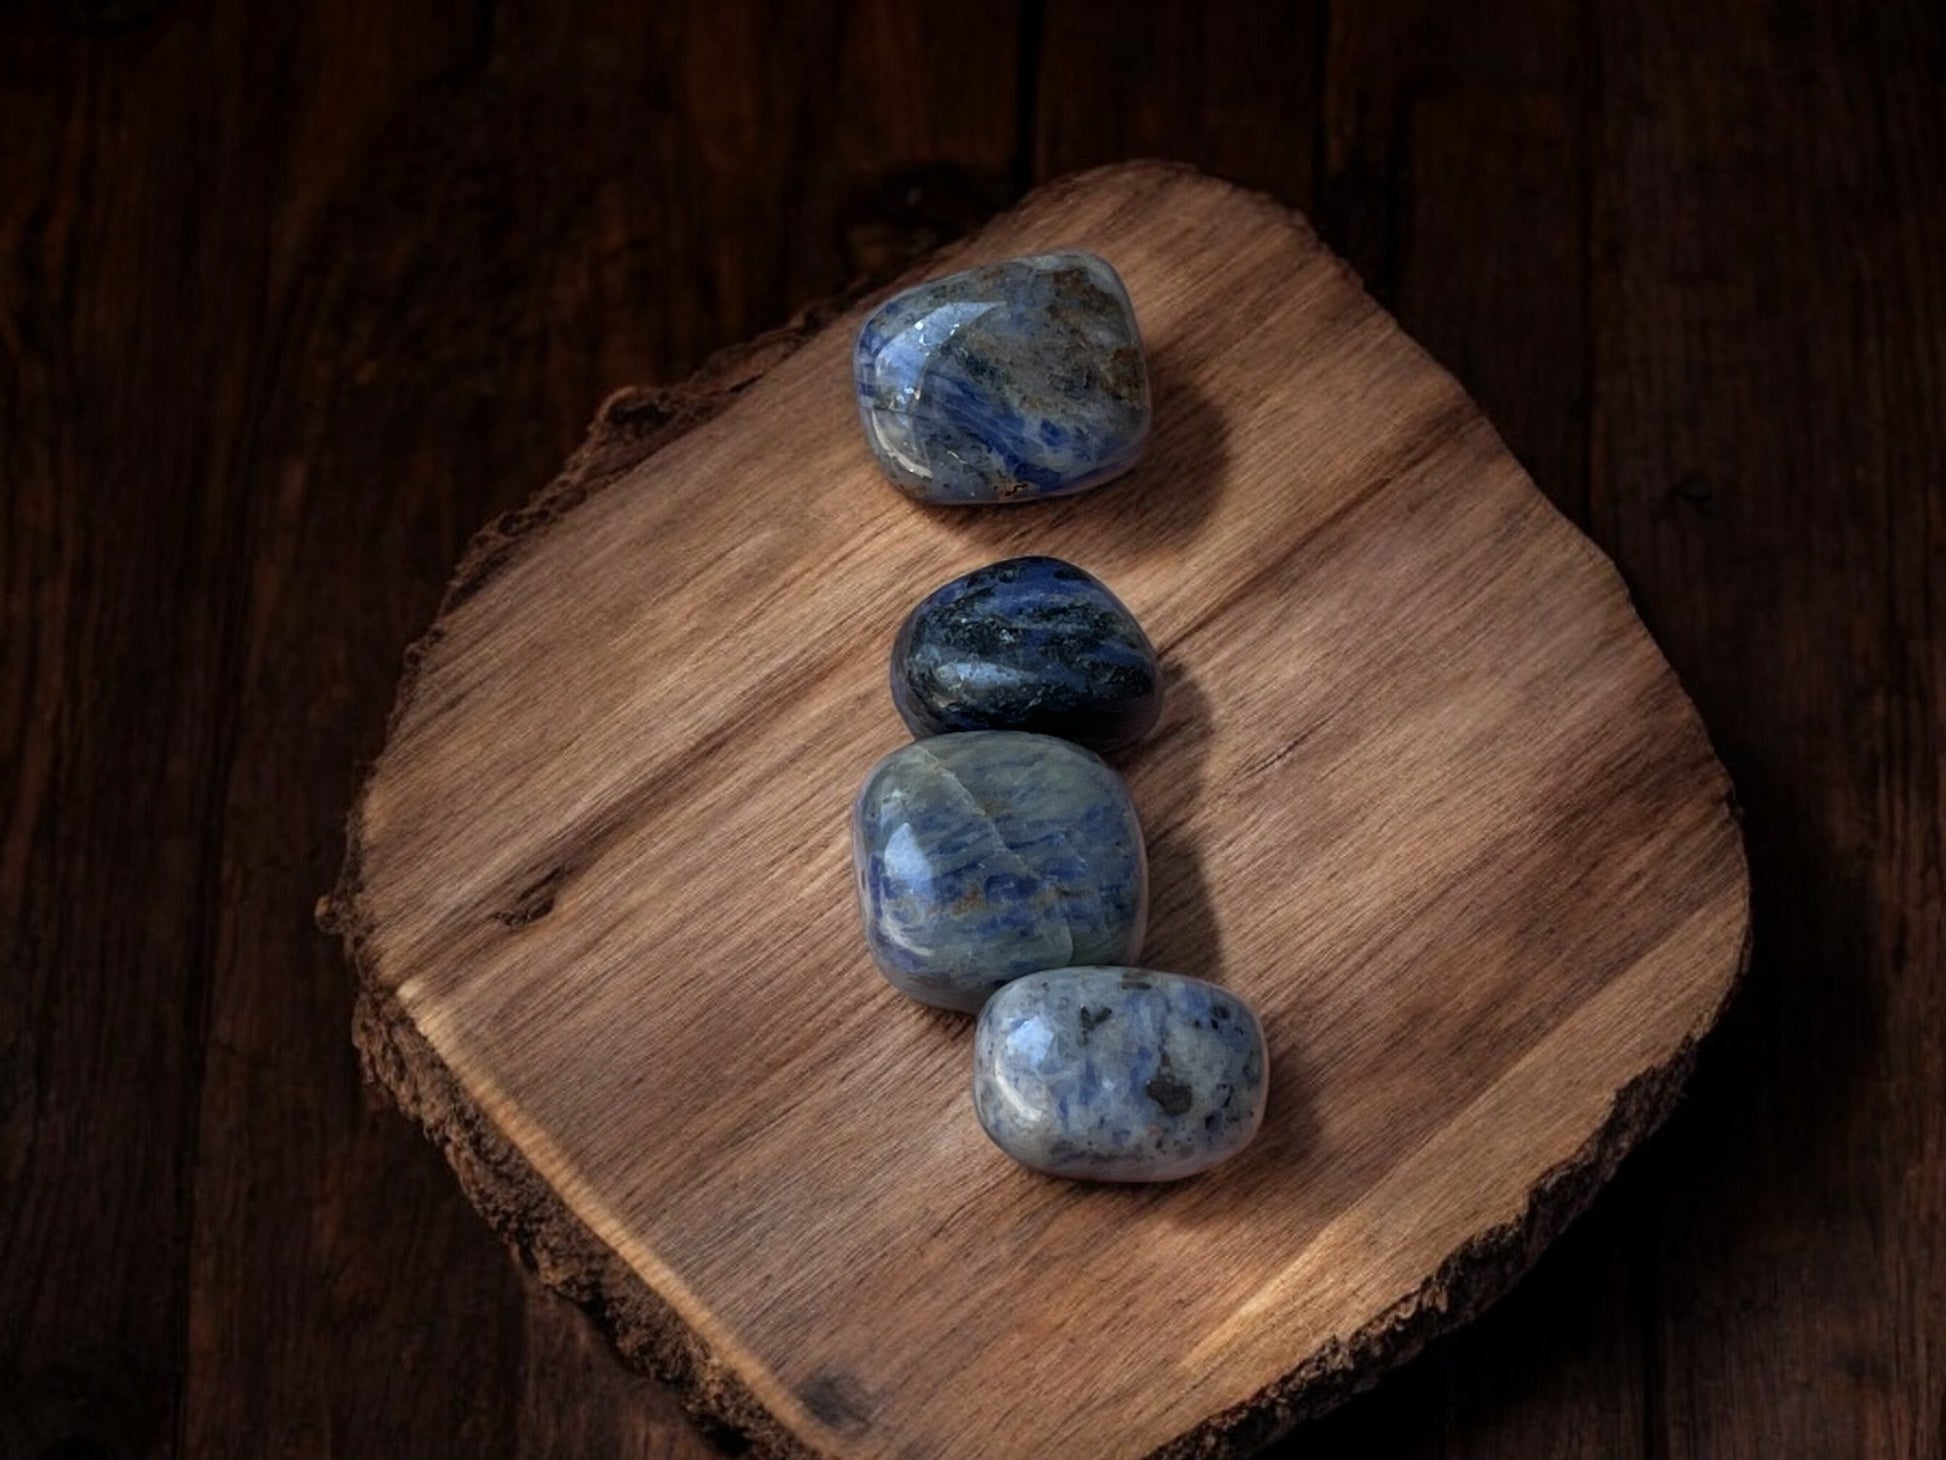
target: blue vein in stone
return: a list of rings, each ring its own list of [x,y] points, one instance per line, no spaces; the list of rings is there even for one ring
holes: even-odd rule
[[[869,773],[852,810],[855,877],[868,944],[879,969],[897,988],[926,1002],[971,1012],[998,986],[1025,973],[1071,963],[1133,958],[1140,943],[1147,907],[1146,860],[1135,810],[1120,779],[1091,752],[1062,740],[1014,732],[974,732],[918,741],[888,755]]]
[[[981,266],[918,286],[887,301],[864,323],[854,349],[854,384],[868,441],[890,479],[921,501],[964,504],[1015,501],[1082,491],[1127,470],[1140,456],[1150,424],[1149,382],[1139,331],[1125,288],[1110,264],[1091,253],[1069,251]]]

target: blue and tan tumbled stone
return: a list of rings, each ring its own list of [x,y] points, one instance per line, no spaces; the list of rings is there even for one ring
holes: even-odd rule
[[[1123,967],[1079,967],[1043,972],[1011,982],[985,1004],[976,1029],[973,1092],[979,1122],[998,1146],[1015,1160],[1049,1175],[1117,1182],[1165,1181],[1200,1173],[1244,1149],[1261,1126],[1266,1102],[1268,1059],[1261,1023],[1249,1005],[1227,989],[1183,975]]]
[[[1151,414],[1148,372],[1134,311],[1123,283],[1107,261],[1089,252],[1067,251],[983,265],[917,286],[890,299],[867,319],[854,349],[854,385],[867,440],[886,474],[909,495],[929,503],[972,504],[1017,502],[1084,491],[1124,472],[1138,460],[1148,435]]]
[[[883,758],[868,775],[854,803],[852,834],[856,887],[869,948],[879,969],[896,988],[928,1004],[976,1012],[995,989],[1027,973],[1077,963],[1126,962],[1138,955],[1148,902],[1146,855],[1135,809],[1121,778],[1094,754],[1067,741],[1035,734],[995,731],[937,736],[911,743]]]

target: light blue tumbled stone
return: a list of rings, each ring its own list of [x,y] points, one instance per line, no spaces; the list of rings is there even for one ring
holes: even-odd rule
[[[923,502],[958,504],[1013,502],[1083,491],[1127,470],[1140,456],[1151,424],[1148,373],[1134,312],[1120,278],[1106,261],[1091,253],[1068,251],[980,266],[911,288],[884,303],[862,327],[854,351],[854,383],[867,440],[889,478]]]
[[[981,1126],[1004,1152],[1035,1170],[1058,1176],[1121,1182],[1163,1181],[1198,1174],[1243,1149],[1260,1128],[1266,1101],[1268,1061],[1261,1023],[1248,1004],[1226,989],[1188,976],[1124,967],[1076,967],[1043,972],[1011,982],[985,1004],[975,1035],[973,1098]]]
[[[868,945],[883,975],[903,992],[931,1004],[973,1013],[1003,983],[1036,970],[1080,963],[1128,961],[1139,951],[1147,910],[1146,856],[1134,806],[1120,778],[1097,755],[1064,740],[1024,732],[990,731],[936,736],[908,744],[882,759],[868,775],[855,801],[852,823],[856,884]]]

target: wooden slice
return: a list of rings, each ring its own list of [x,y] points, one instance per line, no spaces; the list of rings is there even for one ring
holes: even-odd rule
[[[927,272],[1070,244],[1099,250],[1123,271],[1149,344],[1157,407],[1151,451],[1131,477],[1084,497],[996,511],[923,509],[881,481],[859,432],[847,371],[858,309],[822,329],[763,340],[681,391],[618,396],[558,483],[481,539],[408,671],[389,737],[351,822],[349,871],[328,912],[347,938],[364,990],[357,1036],[372,1072],[442,1145],[480,1208],[551,1284],[594,1310],[625,1354],[769,1453],[918,1457],[1241,1453],[1334,1401],[1501,1292],[1663,1114],[1740,973],[1747,926],[1745,868],[1725,775],[1609,562],[1549,507],[1454,381],[1403,334],[1299,220],[1265,200],[1179,169],[1133,164],[1048,186]],[[921,593],[980,562],[1028,551],[1063,555],[1102,577],[1138,614],[1164,655],[1169,701],[1159,732],[1123,762],[1149,835],[1155,880],[1148,965],[1223,980],[1264,1011],[1274,1067],[1269,1118],[1255,1146],[1208,1177],[1156,1189],[1103,1189],[1030,1175],[986,1142],[969,1104],[970,1023],[898,997],[869,965],[850,888],[847,804],[870,764],[904,737],[885,686],[893,629]]]

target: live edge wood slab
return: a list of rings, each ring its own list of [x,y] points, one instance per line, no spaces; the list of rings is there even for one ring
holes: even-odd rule
[[[1155,436],[1134,474],[1085,497],[1003,510],[924,510],[880,480],[854,417],[847,354],[860,311],[757,341],[675,391],[626,391],[606,404],[587,444],[528,509],[485,530],[408,665],[388,737],[351,819],[347,873],[323,911],[347,943],[362,986],[355,1036],[370,1072],[442,1147],[479,1209],[546,1281],[593,1312],[625,1355],[767,1455],[1095,1457],[1242,1453],[1336,1401],[1500,1293],[1666,1112],[1742,969],[1748,922],[1745,868],[1727,778],[1611,565],[1548,506],[1456,383],[1405,336],[1297,218],[1261,198],[1180,169],[1132,164],[1047,186],[926,272],[1070,244],[1101,251],[1126,277],[1154,366]],[[852,900],[846,810],[867,767],[904,738],[885,686],[892,631],[921,593],[978,563],[1029,550],[1068,557],[1104,578],[1140,616],[1164,655],[1170,705],[1152,741],[1121,761],[1147,826],[1155,878],[1148,965],[1221,979],[1264,1012],[1274,1068],[1267,1124],[1245,1155],[1206,1177],[1155,1189],[1098,1188],[1032,1176],[987,1144],[968,1099],[970,1023],[902,1000],[870,968]]]

